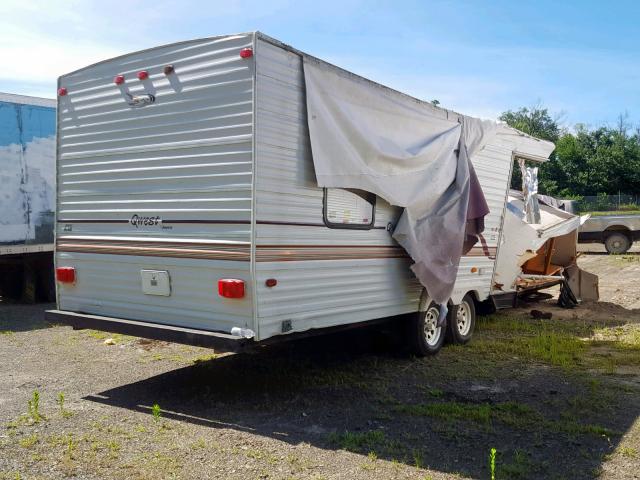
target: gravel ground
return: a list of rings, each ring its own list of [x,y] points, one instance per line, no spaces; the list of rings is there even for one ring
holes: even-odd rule
[[[0,426],[0,479],[60,478],[97,479],[113,478],[336,479],[414,479],[491,478],[489,457],[491,448],[496,448],[496,478],[640,479],[640,254],[612,256],[585,253],[580,259],[581,267],[599,274],[601,301],[569,310],[558,309],[552,298],[480,319],[472,342],[465,347],[447,346],[434,358],[415,359],[399,353],[389,325],[300,341],[244,355],[218,354],[210,350],[49,325],[42,321],[42,311],[52,306],[0,304]],[[553,314],[552,320],[534,320],[529,313],[534,309]]]

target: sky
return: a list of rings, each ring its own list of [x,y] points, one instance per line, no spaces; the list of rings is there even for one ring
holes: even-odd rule
[[[568,128],[579,122],[593,127],[615,124],[620,114],[627,114],[630,124],[640,124],[640,2],[620,0],[581,0],[520,2],[511,0],[441,1],[276,0],[270,1],[228,0],[221,2],[214,0],[97,1],[89,0],[0,0],[0,91],[54,98],[57,76],[108,58],[146,48],[194,38],[258,30],[306,52],[388,86],[425,100],[438,99],[443,106],[468,115],[496,119],[503,111],[542,104]]]

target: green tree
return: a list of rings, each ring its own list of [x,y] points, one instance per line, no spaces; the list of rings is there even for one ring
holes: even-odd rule
[[[554,118],[549,114],[548,109],[539,104],[530,108],[524,107],[514,111],[509,110],[503,113],[499,118],[510,126],[535,137],[556,143],[564,132],[560,126],[558,117]],[[541,193],[546,193],[552,195],[557,194],[561,184],[558,177],[562,177],[562,172],[558,170],[555,160],[555,154],[552,153],[549,161],[540,166],[539,179],[539,189]],[[513,173],[511,181],[511,188],[521,190],[522,186],[522,179],[519,167],[516,160],[513,167]]]
[[[553,118],[545,107],[539,106],[504,112],[499,118],[512,127],[536,137],[554,142],[556,147],[549,160],[540,166],[539,179],[539,192],[559,197],[594,196],[598,195],[635,194],[640,193],[640,127],[632,131],[626,114],[621,114],[615,127],[605,126],[590,128],[583,124],[576,124],[572,133],[560,126],[558,117]],[[519,167],[515,164],[512,178],[512,188],[521,189],[521,178]]]

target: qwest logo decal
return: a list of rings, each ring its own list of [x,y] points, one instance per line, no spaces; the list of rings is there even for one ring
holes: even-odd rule
[[[129,221],[129,223],[137,228],[141,226],[157,226],[162,224],[162,218],[159,216],[141,216],[134,214]]]

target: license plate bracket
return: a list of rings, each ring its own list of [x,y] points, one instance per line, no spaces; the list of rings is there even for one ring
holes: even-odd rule
[[[168,271],[154,270],[143,270],[141,272],[142,292],[147,295],[166,296],[170,296],[171,294],[170,276]]]

